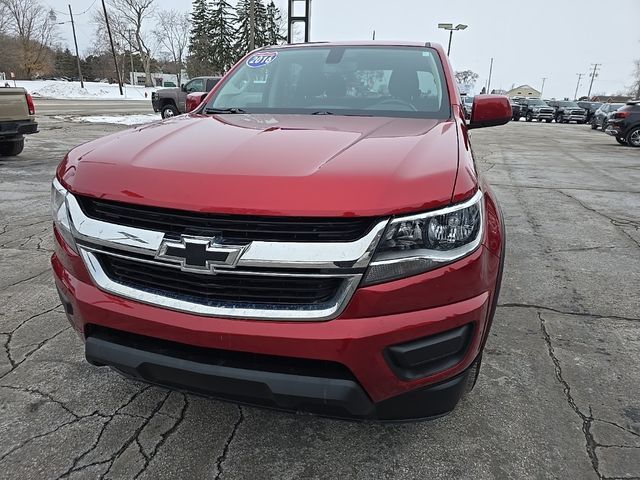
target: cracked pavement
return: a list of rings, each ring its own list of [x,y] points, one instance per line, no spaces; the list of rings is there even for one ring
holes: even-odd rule
[[[0,421],[0,479],[112,479],[209,478],[222,479],[277,478],[582,479],[640,479],[640,180],[640,150],[618,146],[615,140],[586,126],[524,123],[472,132],[479,169],[486,171],[502,203],[509,236],[502,292],[477,387],[450,416],[430,422],[390,425],[349,422],[281,413],[225,403],[128,380],[104,368],[91,367],[84,361],[81,341],[69,326],[54,287],[48,263],[53,241],[49,217],[49,189],[55,166],[70,147],[121,128],[113,125],[73,124],[51,118],[62,113],[95,113],[96,102],[38,101],[41,132],[28,138],[23,156],[0,160]],[[112,113],[148,113],[151,107],[139,103],[107,102],[104,108]]]

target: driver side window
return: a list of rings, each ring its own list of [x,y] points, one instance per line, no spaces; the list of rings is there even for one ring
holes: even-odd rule
[[[186,93],[200,92],[203,92],[207,90],[205,90],[204,79],[195,79],[186,84]]]

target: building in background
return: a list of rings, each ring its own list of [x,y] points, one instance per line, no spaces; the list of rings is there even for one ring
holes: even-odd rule
[[[533,97],[538,98],[541,96],[541,92],[528,85],[522,85],[509,90],[506,94],[507,96],[512,97]]]
[[[179,87],[178,82],[177,74],[170,74],[159,72],[152,72],[151,74],[153,85],[156,87]],[[144,72],[131,72],[129,80],[130,84],[138,86],[145,86],[145,82],[146,76]],[[182,70],[181,81],[184,85],[189,79],[186,70]]]

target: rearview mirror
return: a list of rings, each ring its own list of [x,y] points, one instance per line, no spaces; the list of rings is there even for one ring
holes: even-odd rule
[[[501,95],[475,95],[473,103],[471,117],[468,126],[469,129],[496,126],[508,123],[512,117],[512,111],[508,97]]]
[[[198,107],[203,101],[208,94],[205,92],[195,92],[187,95],[185,108],[187,113],[192,111],[198,108]]]
[[[182,92],[186,92],[186,84],[182,84],[181,87],[180,86]]]

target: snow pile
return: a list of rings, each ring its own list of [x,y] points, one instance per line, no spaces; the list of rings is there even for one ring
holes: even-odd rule
[[[114,100],[151,100],[151,94],[157,88],[151,88],[124,85],[124,96],[120,95],[118,85],[98,82],[84,82],[84,88],[80,87],[80,82],[72,82],[48,80],[37,80],[35,81],[17,81],[16,86],[24,88],[35,97],[40,98],[69,99],[78,99],[97,100],[101,99]]]
[[[83,123],[102,123],[124,125],[129,126],[147,124],[161,119],[159,114],[137,114],[133,115],[104,115],[82,116],[56,116],[55,119]]]

